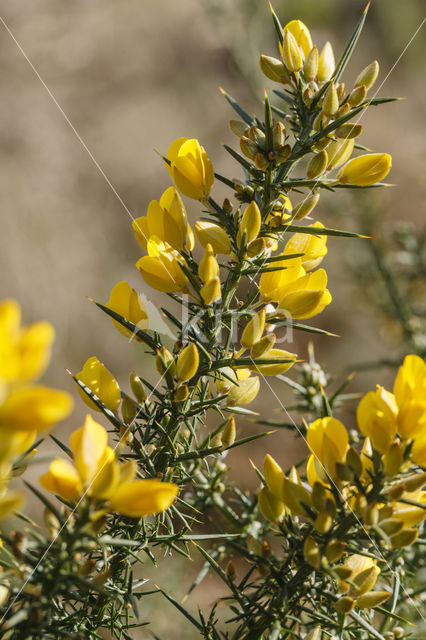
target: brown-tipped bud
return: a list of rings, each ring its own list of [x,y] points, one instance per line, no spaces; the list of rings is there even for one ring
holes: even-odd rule
[[[317,531],[321,533],[325,533],[329,531],[333,524],[333,519],[331,515],[325,510],[324,510],[319,513],[314,522],[314,526]]]
[[[334,117],[335,120],[337,120],[342,117],[347,115],[350,111],[350,106],[347,102],[345,103],[339,107],[339,109],[336,113]]]
[[[426,483],[426,471],[420,473],[414,474],[409,476],[404,479],[404,483],[407,491],[412,492],[423,487]]]
[[[156,365],[158,372],[162,375],[166,375],[172,378],[175,376],[176,370],[176,366],[175,361],[173,356],[170,352],[166,347],[162,347],[161,349],[157,350]]]
[[[353,123],[345,123],[336,130],[336,134],[338,138],[342,138],[346,139],[355,138],[361,135],[363,129],[362,125]]]
[[[325,93],[322,105],[322,109],[324,113],[328,116],[333,116],[337,111],[339,107],[339,100],[335,85],[331,83]]]
[[[363,469],[362,462],[359,453],[352,447],[350,447],[347,452],[346,457],[346,463],[351,469],[355,476],[359,477],[362,475]]]
[[[176,391],[174,394],[174,400],[177,402],[182,402],[186,400],[189,394],[189,389],[187,385],[181,385]]]
[[[379,517],[379,511],[377,506],[378,505],[374,503],[369,505],[367,509],[364,518],[365,525],[372,526],[378,523]]]
[[[351,576],[353,572],[350,568],[344,565],[340,565],[336,567],[333,567],[333,571],[340,580],[344,581],[348,580]]]
[[[419,529],[409,528],[411,529],[405,529],[395,534],[390,537],[390,541],[393,548],[400,548],[409,546],[413,544],[417,538],[419,534]]]
[[[246,542],[247,548],[249,551],[255,555],[261,556],[262,554],[262,546],[261,542],[257,540],[257,539],[250,535],[248,535],[247,538]]]
[[[225,212],[229,214],[232,213],[233,207],[233,206],[229,199],[227,198],[225,198],[223,202],[222,207]]]
[[[361,609],[373,608],[382,604],[391,597],[391,593],[384,591],[370,591],[360,596],[356,601],[356,605]]]
[[[278,164],[284,162],[288,159],[291,154],[292,150],[291,145],[287,144],[285,144],[285,145],[276,150],[276,154],[275,161]]]
[[[346,546],[341,540],[333,539],[327,545],[325,553],[326,557],[329,562],[336,562],[344,555]]]
[[[307,172],[307,176],[309,179],[313,179],[321,175],[325,170],[327,166],[328,162],[328,155],[326,150],[323,150],[313,156],[308,165]]]
[[[355,87],[364,86],[368,89],[373,85],[377,78],[379,71],[379,63],[375,60],[362,70],[358,76],[355,82]]]
[[[250,127],[247,134],[248,138],[254,142],[260,150],[265,150],[265,135],[258,127],[254,126],[253,126],[251,127]]]
[[[303,72],[304,78],[306,83],[313,81],[316,77],[318,72],[318,68],[319,54],[318,49],[316,45],[314,45],[309,53],[306,58],[303,68]]]
[[[338,96],[339,102],[340,103],[341,103],[345,95],[345,84],[342,82],[341,82],[336,85],[336,91]]]
[[[325,488],[321,482],[315,482],[313,487],[312,494],[312,506],[318,511],[324,510],[327,500],[327,494]]]
[[[222,437],[221,430],[220,432],[215,434],[211,439],[209,442],[209,448],[213,448],[222,447]]]
[[[389,487],[390,488],[386,491],[388,495],[391,500],[397,500],[403,496],[403,495],[406,491],[406,487],[404,482],[400,482]]]
[[[239,120],[235,120],[234,119],[230,120],[229,125],[231,130],[236,136],[240,137],[244,135],[247,135],[248,128],[247,124]]]
[[[262,171],[264,171],[269,166],[270,162],[268,158],[262,153],[261,154],[260,152],[255,155],[254,160],[256,167]]]
[[[263,237],[254,240],[248,244],[246,253],[248,257],[254,257],[264,252],[267,247],[267,239]]]
[[[386,453],[382,458],[383,463],[385,472],[388,477],[392,477],[398,475],[399,472],[403,463],[403,451],[400,442],[394,442]]]
[[[276,340],[276,335],[272,333],[269,333],[262,338],[252,346],[250,354],[254,358],[258,358],[270,351],[274,345]]]
[[[314,95],[312,90],[310,87],[306,87],[306,89],[304,90],[302,95],[304,103],[308,106],[310,106]]]
[[[364,101],[366,97],[367,91],[366,87],[363,85],[360,86],[355,88],[351,93],[348,100],[349,105],[352,107],[358,106],[360,104]]]
[[[293,209],[292,216],[294,220],[300,220],[302,219],[311,213],[317,204],[320,198],[320,193],[318,192],[304,199]]]
[[[274,150],[280,149],[285,144],[286,132],[285,125],[281,122],[276,121],[273,125],[272,131],[273,147]]]
[[[240,140],[240,147],[243,154],[253,161],[258,151],[257,145],[249,138],[243,135]]]
[[[321,565],[321,554],[318,543],[311,536],[307,536],[305,540],[303,548],[303,552],[305,560],[308,564],[316,569],[319,569]]]
[[[236,578],[236,569],[234,564],[232,560],[230,560],[227,564],[225,569],[225,573],[227,578],[230,582],[234,582]]]
[[[349,596],[344,596],[338,599],[338,601],[333,604],[334,608],[340,613],[344,613],[344,614],[348,613],[353,609],[355,605],[355,601]]]
[[[404,525],[404,523],[400,520],[396,518],[391,517],[380,521],[380,527],[386,535],[390,536],[400,532]]]
[[[124,396],[121,406],[121,411],[123,422],[127,425],[131,425],[133,422],[138,412],[137,408],[133,400],[127,396]]]
[[[282,61],[276,58],[269,56],[261,55],[259,61],[260,67],[265,76],[271,80],[275,82],[279,82],[285,84],[290,82],[290,77],[287,70],[284,65]]]
[[[144,386],[140,378],[135,371],[132,371],[129,376],[130,384],[131,389],[136,399],[139,403],[143,403],[146,399],[147,396],[145,391]]]
[[[222,431],[221,430],[222,444],[225,449],[230,446],[234,443],[236,436],[236,425],[235,418],[231,417],[226,423]]]

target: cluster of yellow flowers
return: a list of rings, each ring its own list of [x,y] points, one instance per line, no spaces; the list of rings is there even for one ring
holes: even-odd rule
[[[20,470],[24,468],[26,460],[21,457],[30,450],[39,432],[43,432],[69,415],[73,406],[72,397],[67,393],[34,382],[43,374],[50,360],[51,346],[54,340],[54,328],[47,322],[38,322],[26,327],[21,327],[21,309],[16,301],[10,299],[0,302],[0,517],[8,515],[17,509],[22,500],[22,494],[15,491],[6,492],[15,462],[20,458],[19,463]]]
[[[327,417],[316,420],[307,428],[306,441],[311,452],[306,469],[307,483],[303,482],[295,466],[287,477],[273,457],[268,454],[264,460],[263,473],[265,484],[258,496],[259,506],[264,516],[272,522],[280,522],[287,513],[310,521],[317,533],[326,534],[332,529],[337,510],[336,491],[345,510],[367,529],[374,528],[393,549],[408,546],[416,540],[419,531],[416,526],[426,518],[426,492],[422,488],[426,481],[426,474],[417,467],[426,468],[426,436],[424,427],[426,423],[426,363],[417,355],[408,355],[399,370],[395,382],[395,396],[379,387],[378,393],[370,392],[359,403],[357,415],[360,431],[365,437],[360,453],[351,445],[345,425],[335,418]],[[332,569],[342,580],[348,566],[351,570],[346,578],[355,583],[358,595],[367,595],[377,578],[378,570],[375,564],[359,569],[360,560],[350,560]],[[325,562],[340,560],[344,553],[344,545],[333,543],[330,549],[321,550],[317,541],[309,535],[305,542],[304,552],[306,561],[317,569]],[[376,596],[354,600],[352,594],[340,603],[342,610],[348,604],[362,606],[377,606]],[[374,480],[377,473],[381,479],[382,493],[378,493]],[[336,547],[342,551],[335,558]]]

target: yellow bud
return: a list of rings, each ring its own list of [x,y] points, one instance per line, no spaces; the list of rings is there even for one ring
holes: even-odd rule
[[[394,442],[386,453],[382,457],[385,472],[388,477],[396,476],[400,471],[403,461],[403,450],[399,442]]]
[[[231,243],[229,237],[224,229],[218,225],[208,221],[200,220],[195,223],[194,228],[195,234],[200,244],[205,248],[209,244],[211,245],[215,253],[229,254],[231,250]]]
[[[318,202],[321,194],[317,192],[306,198],[305,198],[293,208],[292,216],[294,220],[301,220],[312,212]]]
[[[267,485],[269,489],[274,495],[276,498],[281,499],[282,497],[282,492],[283,484],[285,476],[281,468],[278,464],[273,457],[267,454],[264,460],[263,467],[263,474]]]
[[[275,82],[279,82],[285,84],[290,82],[290,77],[287,70],[284,65],[281,61],[271,56],[261,55],[259,63],[262,71],[266,77]]]
[[[273,347],[276,340],[276,335],[272,333],[269,333],[260,340],[253,345],[250,353],[253,358],[258,358],[262,356],[267,354]]]
[[[176,366],[175,361],[173,356],[170,352],[166,347],[162,347],[161,349],[157,350],[156,365],[158,372],[162,375],[167,375],[174,378],[176,371]]]
[[[344,554],[346,546],[341,540],[333,539],[327,545],[325,553],[326,557],[329,562],[335,562],[339,560]]]
[[[337,576],[340,580],[344,581],[349,579],[352,575],[353,572],[350,568],[343,565],[339,565],[341,566],[333,567],[333,571]]]
[[[302,486],[284,478],[283,485],[283,497],[284,503],[291,511],[295,515],[305,516],[308,514],[306,507],[310,508],[311,502],[311,497],[308,491]]]
[[[209,305],[221,299],[221,285],[219,277],[215,277],[210,280],[201,288],[200,293],[205,304]]]
[[[330,42],[326,42],[323,48],[319,57],[317,79],[320,82],[324,82],[328,81],[331,77],[334,71],[335,67],[335,61],[334,56],[333,49]]]
[[[362,86],[356,87],[351,93],[349,97],[348,102],[351,107],[355,107],[362,103],[365,99],[366,98],[367,90],[366,88],[363,84]]]
[[[318,72],[319,58],[319,54],[318,49],[316,45],[314,45],[306,58],[303,69],[304,78],[306,83],[313,81],[316,77]]]
[[[325,93],[323,101],[322,108],[323,112],[328,116],[333,116],[337,111],[339,107],[339,100],[335,85],[331,83]]]
[[[311,536],[307,536],[304,542],[303,548],[303,552],[305,560],[308,564],[316,569],[319,569],[321,565],[321,553],[317,542]]]
[[[327,167],[328,161],[328,152],[324,149],[318,153],[313,156],[308,165],[307,170],[307,176],[309,179],[313,179],[319,176],[324,172]]]
[[[375,584],[378,576],[381,570],[374,564],[373,565],[363,570],[355,575],[352,579],[353,584],[356,591],[358,595],[362,595],[371,589]]]
[[[231,417],[226,423],[221,432],[222,441],[223,447],[227,448],[233,444],[235,440],[236,436],[236,427],[235,418]]]
[[[286,132],[285,125],[281,122],[276,121],[273,125],[272,132],[273,147],[274,151],[276,151],[283,147],[285,143]]]
[[[358,137],[362,132],[363,127],[359,124],[351,123],[345,123],[336,130],[336,134],[338,138],[350,139]]]
[[[355,605],[355,601],[349,596],[344,596],[340,598],[334,604],[334,608],[340,613],[344,613],[344,614],[348,613],[353,609]]]
[[[75,376],[92,391],[107,408],[114,412],[118,409],[121,399],[120,389],[118,383],[102,362],[95,356],[88,359],[85,363],[82,370]],[[100,411],[99,407],[94,403],[80,387],[78,387],[78,392],[86,404],[93,410]]]
[[[363,86],[367,89],[373,85],[377,78],[379,71],[379,63],[375,60],[362,70],[358,76],[355,82],[355,87]]]
[[[333,142],[328,146],[328,161],[327,172],[334,168],[337,168],[346,162],[350,157],[353,151],[354,147],[354,139],[341,139]]]
[[[244,212],[240,222],[237,237],[237,245],[240,246],[244,236],[246,245],[257,237],[259,233],[261,225],[261,214],[257,203],[253,200],[248,206]]]
[[[275,161],[278,165],[279,164],[286,161],[291,154],[292,150],[291,145],[287,144],[285,144],[285,145],[276,150],[276,156]]]
[[[133,393],[136,399],[139,403],[143,403],[146,399],[146,393],[142,382],[140,378],[134,370],[130,374],[130,385]]]
[[[263,171],[269,166],[269,161],[267,157],[264,153],[259,152],[255,155],[254,159],[255,165],[256,163],[257,168]]]
[[[175,401],[178,402],[182,402],[186,400],[189,394],[189,389],[187,385],[181,385],[176,391],[173,396]]]
[[[127,396],[124,396],[121,406],[121,413],[123,418],[123,422],[128,425],[132,424],[137,414],[137,408],[133,400]]]
[[[258,502],[259,508],[263,516],[268,520],[272,522],[278,522],[282,517],[284,513],[284,504],[280,500],[276,498],[268,488],[265,487],[261,489],[258,495]]]
[[[248,244],[247,249],[247,256],[254,257],[262,253],[267,247],[267,239],[263,237],[261,238],[257,238]]]
[[[200,262],[198,271],[203,283],[206,283],[215,277],[219,277],[219,266],[217,261],[215,255],[213,248],[211,244],[206,244],[205,251],[203,257]]]
[[[244,135],[240,139],[240,148],[244,155],[253,160],[258,152],[257,146],[254,142]]]
[[[401,520],[392,517],[380,521],[380,527],[388,536],[393,535],[399,532],[403,528],[404,524]]]
[[[289,71],[294,73],[300,71],[302,67],[302,59],[300,51],[295,38],[289,30],[287,30],[284,35],[283,50],[282,54],[285,66]]]
[[[422,487],[426,484],[426,471],[414,474],[409,476],[404,479],[404,483],[406,488],[408,492],[413,492]]]
[[[362,609],[373,608],[382,604],[391,597],[391,593],[384,591],[370,591],[357,598],[356,603],[357,606]]]
[[[247,124],[239,120],[237,120],[231,119],[229,125],[231,130],[236,136],[240,137],[244,135],[245,135],[248,130],[248,128]]]
[[[184,382],[191,379],[197,372],[199,365],[199,354],[197,346],[193,343],[189,343],[181,352],[178,357],[176,367],[177,373],[177,377],[180,382]]]
[[[419,534],[419,530],[411,528],[409,529],[405,529],[395,534],[390,537],[392,548],[400,548],[409,546],[413,544],[417,538]]]
[[[240,342],[243,347],[247,348],[251,348],[253,344],[259,341],[264,331],[266,315],[266,310],[267,309],[263,308],[255,314],[247,324],[243,331]]]
[[[278,361],[275,363],[265,364],[257,363],[250,366],[251,370],[262,373],[264,375],[278,375],[283,373],[292,367],[297,358],[297,355],[277,348],[271,348],[270,350],[262,355],[260,359],[274,359]],[[280,360],[286,360],[286,362],[277,362]]]
[[[343,99],[345,94],[345,84],[342,82],[341,82],[336,85],[336,89],[339,100],[339,104]]]
[[[342,117],[347,115],[350,111],[351,108],[350,105],[346,102],[340,106],[338,110],[334,116],[334,120],[336,120]]]
[[[368,186],[379,182],[386,177],[390,170],[392,162],[391,156],[386,153],[374,153],[370,154],[365,154],[351,160],[343,167],[338,172],[337,177],[341,184],[350,184],[360,186]]]
[[[314,522],[314,526],[317,531],[321,533],[327,533],[331,528],[333,524],[333,518],[325,509],[319,513]]]
[[[368,503],[366,497],[362,494],[358,494],[356,497],[354,504],[354,512],[360,517],[364,517],[365,514],[368,506]]]

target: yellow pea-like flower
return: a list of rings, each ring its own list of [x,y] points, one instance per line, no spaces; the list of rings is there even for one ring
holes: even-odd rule
[[[285,511],[285,506],[282,501],[278,498],[267,488],[263,487],[260,491],[258,495],[258,505],[261,512],[264,517],[268,520],[275,523],[280,521]]]
[[[254,377],[250,377],[239,381],[237,385],[232,385],[228,393],[227,400],[227,404],[230,406],[243,406],[252,402],[258,394],[260,387],[260,379],[256,376]]]
[[[171,164],[167,166],[177,189],[185,196],[198,200],[205,200],[208,196],[211,190],[214,180],[214,170],[210,159],[204,149],[196,139],[187,139],[183,137],[174,141],[169,148],[167,158]]]
[[[334,168],[337,168],[344,164],[351,156],[354,148],[355,142],[353,138],[344,138],[336,140],[330,143],[327,148],[328,159],[327,172]]]
[[[370,154],[365,154],[351,160],[343,167],[338,171],[337,178],[341,184],[350,184],[360,186],[368,186],[379,182],[385,178],[391,169],[392,159],[390,155],[386,153],[374,153]]]
[[[65,392],[39,385],[28,387],[20,387],[11,391],[0,407],[0,429],[4,427],[18,430],[35,431],[41,431],[49,429],[56,423],[67,417],[72,410],[74,404],[71,395]]]
[[[213,277],[201,288],[200,293],[203,300],[206,305],[209,305],[214,303],[221,299],[221,285],[219,277]]]
[[[356,600],[356,604],[360,609],[364,609],[373,608],[378,606],[382,604],[390,598],[392,594],[387,591],[370,591],[361,596]]]
[[[260,356],[259,359],[265,358],[263,359],[289,360],[289,362],[279,362],[271,364],[263,364],[257,363],[251,366],[251,369],[264,375],[279,375],[289,370],[296,361],[298,355],[287,351],[276,348],[272,348]]]
[[[240,342],[243,347],[247,348],[251,348],[255,343],[259,341],[262,336],[265,326],[266,314],[266,310],[267,309],[263,308],[252,317],[245,327],[241,336]]]
[[[380,573],[380,569],[377,565],[377,561],[372,558],[358,554],[354,554],[348,557],[342,566],[346,568],[350,571],[349,578],[354,583],[352,589],[348,582],[342,581],[340,584],[340,590],[346,592],[351,588],[351,593],[358,596],[371,590],[375,584]]]
[[[327,252],[327,236],[323,235],[319,236],[299,233],[295,233],[287,243],[284,250],[284,255],[289,255],[299,253],[303,253],[304,254],[301,260],[301,264],[306,271],[310,271],[318,266],[322,261]],[[318,221],[311,225],[311,229],[320,228],[324,228],[324,225]]]
[[[152,236],[147,245],[148,256],[142,256],[136,264],[137,268],[148,285],[157,290],[167,293],[179,292],[185,290],[188,283],[188,279],[182,270],[179,263],[184,263],[182,256],[168,244],[163,242],[157,236]]]
[[[411,453],[412,460],[417,464],[425,468],[426,468],[426,434],[423,430],[422,436],[416,437],[413,443]]]
[[[283,30],[285,35],[286,32],[290,32],[294,38],[298,46],[301,50],[305,59],[311,50],[313,45],[311,35],[309,30],[303,22],[299,20],[293,20],[286,24]]]
[[[31,446],[35,440],[37,433],[36,429],[30,430],[19,430],[2,426],[0,429],[0,463],[7,460],[12,460],[25,453]]]
[[[282,491],[285,475],[282,469],[271,455],[267,454],[265,457],[263,465],[263,474],[267,485],[269,489],[276,498],[281,500],[282,496]]]
[[[184,382],[190,380],[196,373],[199,367],[199,361],[200,361],[198,349],[194,343],[189,343],[181,352],[178,357],[176,365],[177,377],[180,382]]]
[[[160,198],[159,202],[155,200],[151,201],[148,207],[147,215],[134,220],[132,226],[136,238],[142,247],[146,250],[148,241],[151,236],[156,236],[178,251],[184,248],[192,250],[194,245],[194,240],[192,231],[188,224],[186,211],[180,195],[174,187],[169,187]]]
[[[195,223],[194,228],[195,234],[199,242],[204,248],[209,244],[213,247],[214,252],[217,254],[229,254],[231,251],[231,242],[225,230],[217,224],[208,221],[200,220]]]
[[[332,296],[327,288],[327,275],[324,269],[318,269],[317,271],[304,275],[286,286],[282,292],[283,296],[279,302],[278,311],[283,310],[293,318],[298,319],[310,318],[320,313],[331,302]]]
[[[207,244],[205,248],[204,254],[200,262],[198,272],[204,284],[215,278],[219,276],[219,265],[215,256],[213,248],[211,244]]]
[[[335,61],[334,54],[332,46],[330,42],[326,42],[320,54],[318,63],[318,67],[317,78],[319,82],[327,82],[331,77],[335,69]]]
[[[274,267],[277,267],[277,270],[266,272],[261,275],[259,282],[259,289],[263,299],[269,301],[279,302],[282,298],[288,286],[295,281],[305,275],[305,271],[302,266],[300,258],[291,259],[274,262]]]
[[[417,438],[421,439],[422,434],[426,434],[426,364],[422,358],[416,355],[407,355],[404,360],[403,364],[398,371],[393,388],[395,399],[398,406],[398,431],[403,438]]]
[[[378,386],[376,391],[368,392],[361,400],[357,408],[357,420],[358,426],[362,434],[370,439],[375,449],[381,453],[386,453],[393,442],[397,431],[397,420],[398,409],[394,395],[386,390],[382,387]]]
[[[309,447],[316,458],[326,469],[333,479],[336,477],[336,463],[343,463],[349,444],[349,439],[347,431],[344,425],[337,419],[330,417],[325,417],[315,421],[308,427],[306,438]],[[325,477],[323,472],[318,475]],[[318,464],[316,468],[318,471]]]
[[[95,475],[104,454],[108,441],[107,433],[103,426],[98,423],[88,414],[82,427],[72,433],[70,439],[70,444],[74,459],[74,465],[83,483],[90,482]]]
[[[144,479],[131,482],[125,482],[119,486],[111,496],[109,502],[109,506],[110,510],[115,511],[127,516],[137,518],[162,512],[169,508],[175,500],[178,492],[178,487],[174,484],[160,481],[156,479]]]
[[[146,308],[135,289],[134,289],[125,281],[119,281],[111,291],[109,301],[104,305],[133,323],[139,328],[143,330],[148,329],[149,322]],[[129,337],[133,335],[131,331],[127,329],[116,320],[112,319],[113,324],[122,335]]]
[[[426,518],[426,509],[423,507],[401,502],[397,502],[392,504],[393,509],[392,518],[395,518],[403,523],[403,526],[408,528],[420,523]],[[426,506],[426,492],[421,489],[411,492],[406,492],[402,495],[405,498]]]
[[[69,461],[58,458],[51,463],[47,472],[40,477],[40,484],[47,490],[58,495],[71,502],[76,502],[80,497],[83,490],[83,486],[78,473],[74,466]]]
[[[252,201],[245,210],[241,219],[237,235],[237,245],[240,247],[244,237],[246,245],[253,241],[258,236],[261,226],[261,214],[258,206],[256,202]]]
[[[0,496],[0,520],[6,519],[11,516],[21,508],[25,501],[25,496],[22,492],[16,491],[8,491]]]
[[[118,409],[121,399],[121,395],[119,386],[116,380],[101,361],[95,356],[88,359],[84,365],[82,370],[75,376],[88,387],[108,409],[114,412]],[[97,411],[101,410],[95,404],[79,386],[78,391],[83,400],[92,409]]]

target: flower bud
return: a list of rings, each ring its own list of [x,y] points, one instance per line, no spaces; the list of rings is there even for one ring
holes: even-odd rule
[[[316,569],[319,569],[321,565],[321,553],[317,542],[311,536],[307,536],[304,543],[303,548],[304,559],[308,564]]]
[[[359,105],[364,101],[366,97],[367,91],[366,87],[364,85],[357,87],[351,92],[351,93],[349,97],[348,102],[351,107],[355,107]]]
[[[373,503],[374,504],[370,504],[366,512],[364,517],[364,521],[367,526],[372,526],[378,523],[379,518],[379,514],[377,504]]]
[[[279,82],[285,84],[290,82],[290,77],[287,70],[284,65],[282,61],[270,56],[261,55],[259,61],[260,67],[265,76],[271,80],[275,82]]]
[[[127,396],[124,396],[121,406],[121,411],[123,422],[127,425],[131,425],[133,422],[138,412],[135,404],[133,400]]]
[[[330,42],[326,42],[323,48],[319,57],[317,79],[320,82],[327,82],[331,77],[334,71],[335,67],[335,61],[334,56],[333,49]]]
[[[343,164],[349,159],[353,151],[354,147],[354,139],[339,139],[341,140],[333,141],[328,147],[328,162],[327,171],[330,171],[331,169],[340,167]]]
[[[361,477],[363,470],[362,462],[360,456],[354,447],[350,447],[346,454],[346,462],[357,477]]]
[[[291,145],[287,144],[284,145],[276,150],[276,156],[275,161],[278,165],[279,164],[286,161],[291,154],[292,150]]]
[[[231,130],[236,136],[241,137],[244,135],[247,135],[248,128],[247,124],[239,120],[235,120],[234,119],[230,120],[229,125]]]
[[[310,508],[311,502],[311,494],[302,486],[285,478],[284,479],[282,492],[284,503],[294,515],[306,516],[308,513],[306,507]]]
[[[189,389],[187,385],[183,384],[183,385],[179,386],[177,390],[175,392],[173,397],[176,402],[182,402],[186,400],[189,394]]]
[[[200,293],[203,300],[206,305],[209,305],[221,299],[221,285],[219,277],[215,277],[210,280],[201,288]]]
[[[335,120],[339,119],[345,116],[349,113],[351,108],[349,104],[346,102],[340,106],[334,117]]]
[[[318,625],[313,629],[305,636],[304,640],[320,640],[321,636],[321,629],[320,625]]]
[[[130,374],[130,385],[133,393],[136,399],[139,403],[143,403],[146,399],[146,393],[142,382],[140,378],[134,370]]]
[[[358,137],[362,132],[363,127],[359,124],[351,123],[345,123],[336,130],[336,134],[338,138],[350,139]]]
[[[325,553],[326,557],[329,562],[335,562],[339,560],[344,554],[346,546],[341,540],[333,539],[327,545]]]
[[[195,223],[194,228],[195,234],[199,242],[204,248],[209,244],[211,245],[215,253],[229,254],[231,250],[231,243],[229,237],[224,229],[218,225],[208,221],[200,220]]]
[[[386,177],[390,170],[392,162],[391,156],[386,153],[374,153],[370,154],[365,154],[351,160],[342,168],[338,171],[337,178],[341,184],[350,184],[358,186],[368,186],[379,182]]]
[[[404,479],[404,483],[406,488],[408,492],[413,492],[422,487],[426,484],[426,471],[414,474],[409,476]]]
[[[325,506],[327,500],[327,496],[326,491],[324,485],[320,482],[315,482],[313,487],[312,494],[312,505],[316,510],[321,511]]]
[[[272,333],[269,333],[262,338],[252,346],[250,354],[254,358],[258,358],[262,356],[267,354],[273,347],[275,343],[276,339],[276,335]]]
[[[344,613],[344,614],[348,613],[353,609],[355,605],[355,601],[349,596],[344,596],[340,598],[334,604],[334,608],[340,613]]]
[[[335,464],[336,475],[338,479],[344,482],[347,482],[352,480],[353,478],[353,474],[349,466],[344,463],[337,461]]]
[[[341,581],[345,581],[349,579],[352,575],[352,570],[344,565],[340,565],[336,567],[333,567],[333,571]]]
[[[394,442],[389,449],[382,457],[385,473],[389,477],[397,476],[400,471],[403,461],[403,451],[400,442]]]
[[[263,516],[268,520],[275,523],[279,521],[282,517],[284,513],[284,504],[280,500],[276,498],[268,488],[263,487],[258,495],[258,502],[259,508]]]
[[[296,40],[292,34],[288,29],[284,35],[283,47],[283,51],[282,53],[285,66],[289,71],[295,73],[301,70],[302,66],[302,59],[300,51]]]
[[[391,517],[380,521],[380,527],[388,536],[393,535],[400,532],[404,525],[402,521],[397,518],[393,518]]]
[[[313,156],[308,165],[307,170],[307,176],[309,179],[313,179],[321,175],[325,170],[327,166],[328,162],[328,155],[326,150],[323,150]]]
[[[253,344],[259,341],[264,331],[265,326],[266,312],[265,308],[263,308],[253,316],[247,324],[243,331],[240,342],[243,347],[247,348],[251,348]]]
[[[419,529],[409,528],[411,529],[405,529],[391,536],[390,535],[390,539],[391,545],[393,549],[397,548],[401,548],[409,546],[413,544],[417,538],[419,534]]]
[[[318,532],[323,533],[327,533],[331,528],[333,524],[333,517],[325,509],[319,513],[314,522],[314,527]]]
[[[254,257],[261,254],[266,250],[268,246],[267,242],[268,238],[260,237],[262,238],[257,238],[248,244],[247,249],[247,257]]]
[[[269,489],[274,495],[277,498],[281,499],[282,495],[282,489],[285,476],[281,468],[278,464],[273,457],[267,454],[264,460],[263,467],[263,474],[267,485]]]
[[[176,367],[173,355],[170,352],[166,347],[162,347],[161,349],[157,350],[156,365],[158,372],[162,375],[167,375],[174,378],[176,371]]]
[[[232,582],[235,581],[236,577],[236,569],[234,563],[230,559],[226,566],[225,570],[225,574],[228,580]]]
[[[286,132],[285,125],[281,122],[276,121],[273,125],[272,131],[273,147],[274,150],[280,149],[285,143]]]
[[[261,214],[257,203],[253,200],[248,206],[244,212],[240,222],[237,237],[237,245],[240,247],[244,235],[246,245],[257,237],[259,233],[261,225]]]
[[[341,82],[336,85],[336,89],[339,101],[339,103],[341,103],[344,97],[345,93],[345,84],[342,82]]]
[[[255,163],[257,168],[263,171],[269,166],[269,160],[265,155],[265,154],[260,152],[255,154],[254,161]]]
[[[193,343],[189,343],[181,352],[178,357],[176,367],[177,373],[177,377],[180,382],[185,382],[193,377],[197,372],[199,365],[199,354],[197,346]]]
[[[319,54],[318,49],[316,45],[314,45],[306,58],[303,68],[303,73],[306,84],[312,81],[316,78],[318,72],[319,58]]]
[[[235,418],[231,417],[226,423],[221,433],[223,447],[226,448],[230,446],[234,443],[236,436],[236,427]]]
[[[293,208],[292,216],[294,220],[301,220],[312,212],[318,202],[321,194],[317,192],[304,199]]]
[[[219,276],[219,266],[217,261],[215,255],[213,248],[211,244],[206,244],[205,251],[203,257],[200,262],[198,271],[203,283],[207,283],[209,281],[213,278]]]
[[[239,381],[238,385],[232,385],[227,397],[227,404],[230,406],[243,406],[252,402],[258,394],[260,386],[260,381],[258,377],[251,377]]]
[[[339,107],[339,100],[336,89],[334,83],[331,83],[325,93],[322,105],[322,109],[324,113],[328,116],[333,116],[337,111]]]
[[[370,591],[357,598],[356,603],[357,606],[362,609],[373,608],[382,604],[391,597],[391,593],[384,591]]]
[[[364,86],[367,90],[373,85],[377,78],[379,71],[379,63],[375,60],[362,70],[358,76],[355,82],[355,87]]]
[[[240,146],[241,150],[245,156],[246,156],[253,161],[258,151],[257,145],[254,142],[244,135],[240,139]]]

